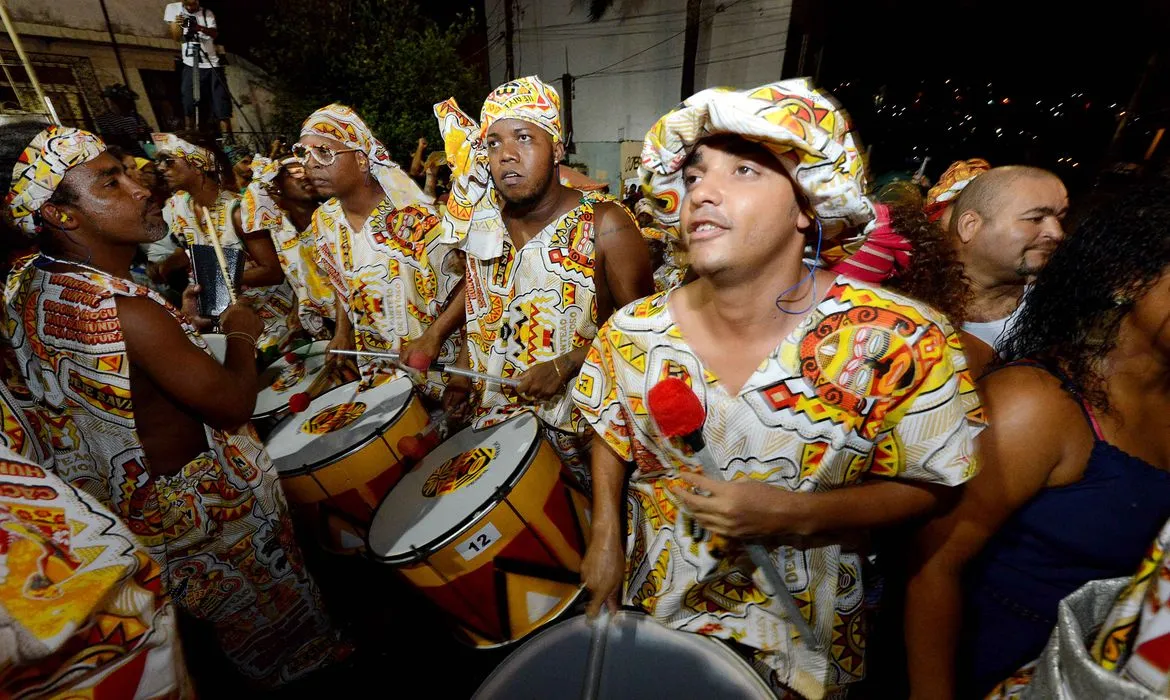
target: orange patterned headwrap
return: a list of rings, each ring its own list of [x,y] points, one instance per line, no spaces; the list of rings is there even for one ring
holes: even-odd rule
[[[938,221],[943,215],[947,207],[951,205],[965,187],[979,175],[991,169],[990,164],[986,160],[978,158],[962,161],[956,161],[950,165],[937,182],[927,193],[924,210],[931,221]]]

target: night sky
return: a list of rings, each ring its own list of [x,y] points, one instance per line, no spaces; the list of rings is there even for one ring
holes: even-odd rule
[[[1170,22],[1170,2],[1150,0],[1084,4],[1043,0],[966,0],[951,3],[916,0],[876,0],[848,4],[850,12],[817,0],[797,0],[785,69],[794,73],[802,27],[811,33],[804,73],[816,70],[816,50],[824,45],[820,81],[847,106],[865,143],[872,146],[873,171],[917,168],[923,154],[932,156],[926,173],[934,178],[952,159],[983,156],[995,164],[1022,162],[1055,169],[1077,189],[1093,184],[1100,169],[1119,160],[1140,160],[1157,126],[1167,125],[1170,53],[1165,50]],[[1153,51],[1161,45],[1161,58],[1143,90],[1136,121],[1131,123],[1113,156],[1107,154],[1120,111],[1125,111]],[[1168,143],[1158,153],[1165,159]]]

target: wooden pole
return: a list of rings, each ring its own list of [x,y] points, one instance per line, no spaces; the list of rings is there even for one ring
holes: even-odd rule
[[[43,109],[59,127],[61,124],[46,96],[33,68],[24,50],[18,34],[8,12],[5,0],[0,0],[0,18],[19,58],[22,63],[31,84]]]

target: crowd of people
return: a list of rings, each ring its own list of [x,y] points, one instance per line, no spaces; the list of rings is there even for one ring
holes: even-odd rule
[[[580,574],[591,617],[605,606],[634,608],[669,628],[716,638],[744,656],[779,697],[1049,697],[1079,672],[1107,694],[1152,698],[1167,691],[1167,526],[1170,510],[1170,181],[1155,177],[1099,204],[1066,234],[1069,196],[1058,175],[1036,167],[957,161],[925,192],[913,181],[873,190],[846,111],[803,78],[742,90],[704,89],[661,118],[645,135],[639,195],[622,201],[567,174],[559,94],[535,75],[497,86],[473,119],[452,99],[433,106],[445,150],[400,168],[355,110],[335,103],[309,114],[293,147],[253,156],[245,186],[217,144],[194,133],[154,133],[152,162],[75,127],[28,127],[10,174],[5,222],[9,248],[27,253],[10,262],[3,291],[0,549],[6,695],[29,697],[84,690],[105,697],[172,698],[192,695],[175,620],[188,617],[209,629],[239,673],[260,688],[280,688],[348,658],[355,646],[325,611],[276,470],[251,420],[264,367],[310,340],[329,344],[329,375],[367,390],[406,377],[430,415],[481,430],[529,413],[569,476],[591,499],[590,535]],[[671,379],[702,405],[699,442],[677,432],[653,395]],[[783,579],[778,591],[750,552],[760,544]],[[210,308],[210,287],[237,288],[221,308]],[[898,670],[871,668],[877,643],[901,650],[879,656]],[[212,247],[221,259],[209,273],[198,252]],[[203,336],[224,337],[218,358]],[[442,371],[445,366],[472,370],[479,379]]]

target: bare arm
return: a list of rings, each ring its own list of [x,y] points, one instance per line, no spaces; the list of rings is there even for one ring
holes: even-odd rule
[[[916,481],[893,479],[877,479],[857,485],[818,493],[802,494],[808,496],[808,514],[800,533],[810,537],[845,531],[886,527],[933,512],[955,491],[955,487]]]
[[[160,304],[145,298],[118,297],[117,308],[128,357],[134,369],[143,372],[177,403],[192,411],[206,424],[216,429],[233,430],[251,419],[258,389],[254,345],[238,337],[229,338],[224,366],[193,344],[177,321]]]
[[[277,285],[284,281],[284,273],[279,261],[271,236],[266,230],[251,232],[244,232],[240,237],[254,266],[244,271],[243,278],[243,285],[250,287],[260,287]],[[237,206],[233,214],[233,220],[237,231],[243,231],[243,225],[240,210]]]
[[[457,330],[464,325],[466,317],[466,294],[465,279],[460,281],[451,295],[444,310],[428,330],[433,329],[440,341],[444,340]]]
[[[988,540],[1010,516],[1047,484],[1066,451],[1068,421],[1057,420],[1071,403],[1051,377],[1033,368],[1006,368],[987,377],[980,390],[991,422],[977,440],[981,472],[965,486],[958,504],[946,514],[926,524],[918,534],[907,589],[905,630],[912,698],[949,698],[955,696],[955,659],[962,617],[961,575],[966,564],[982,550]]]
[[[623,527],[622,516],[622,509],[628,465],[600,436],[594,436],[591,463],[593,502],[591,529],[594,541],[620,541]]]
[[[596,237],[596,263],[599,272],[597,289],[598,301],[598,325],[603,324],[613,312],[638,299],[652,294],[654,290],[653,271],[650,264],[649,250],[635,222],[623,208],[614,203],[602,203],[595,208],[597,232]]]
[[[620,596],[625,572],[625,550],[623,540],[623,522],[622,513],[628,465],[600,436],[594,436],[591,467],[593,500],[590,543],[582,567],[582,579],[592,596],[586,611],[591,615],[596,614],[604,603]]]
[[[420,138],[415,151],[413,154],[408,174],[412,177],[418,177],[424,174],[424,168],[423,155],[424,151],[427,146],[427,142],[424,138]]]

